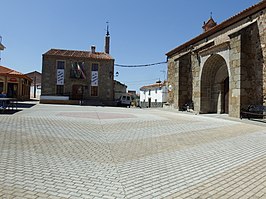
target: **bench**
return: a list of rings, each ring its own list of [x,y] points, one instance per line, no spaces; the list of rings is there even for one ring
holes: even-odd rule
[[[241,110],[240,116],[241,120],[243,118],[249,118],[247,119],[254,118],[264,118],[262,117],[266,116],[266,106],[260,105],[249,105],[247,109],[245,110]]]
[[[0,98],[0,110],[2,113],[6,111],[4,110],[10,109],[12,110],[17,109],[17,99],[13,98]]]
[[[182,106],[181,106],[179,110],[183,112],[184,111],[190,112],[190,110],[194,110],[194,105],[193,101],[190,101],[186,103]]]

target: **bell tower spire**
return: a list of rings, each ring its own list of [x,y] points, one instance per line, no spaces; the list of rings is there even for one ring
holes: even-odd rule
[[[109,54],[110,52],[110,39],[109,26],[109,22],[106,22],[107,26],[105,40],[105,53]]]

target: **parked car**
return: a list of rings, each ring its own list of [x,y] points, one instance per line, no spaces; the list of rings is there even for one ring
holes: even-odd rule
[[[121,95],[119,99],[117,101],[117,106],[129,107],[130,109],[131,103],[131,96],[127,95]]]

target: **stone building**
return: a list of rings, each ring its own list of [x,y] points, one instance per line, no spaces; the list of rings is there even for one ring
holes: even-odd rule
[[[194,106],[194,111],[201,113],[216,113],[220,114],[225,113],[232,117],[240,117],[240,110],[251,104],[266,105],[266,68],[265,64],[266,60],[266,1],[261,2],[235,15],[222,23],[218,24],[211,18],[208,22],[203,25],[203,33],[166,53],[168,61],[168,83],[169,81],[168,102],[174,107],[178,109],[188,102],[193,100]]]
[[[106,105],[111,105],[114,101],[114,59],[109,54],[109,43],[110,41],[109,32],[108,29],[105,39],[105,52],[96,52],[95,46],[92,46],[90,51],[65,50],[59,49],[52,49],[43,54],[42,79],[41,103],[63,103],[74,104],[81,103],[93,105],[103,104]]]
[[[121,82],[114,80],[114,88],[115,100],[119,99],[121,95],[127,93],[127,87],[126,85],[121,83]]]

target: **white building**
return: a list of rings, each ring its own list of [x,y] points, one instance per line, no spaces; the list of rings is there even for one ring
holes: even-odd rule
[[[141,87],[140,90],[140,106],[143,107],[162,107],[165,102],[166,104],[167,100],[167,89],[166,82],[160,83],[159,82],[157,83]]]

